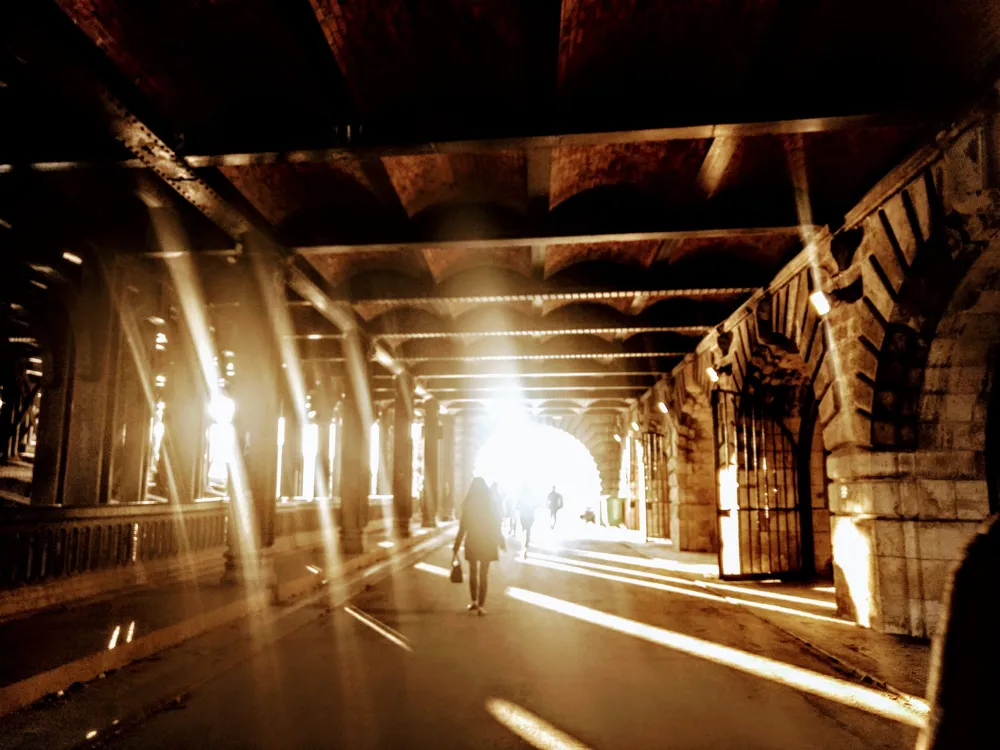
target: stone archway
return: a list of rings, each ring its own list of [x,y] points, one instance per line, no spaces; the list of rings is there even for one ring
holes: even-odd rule
[[[810,336],[814,351],[811,365],[801,354],[795,339],[784,333],[801,334],[803,327],[798,325],[776,331],[771,327],[774,301],[766,301],[756,309],[757,325],[746,329],[753,332],[739,367],[722,383],[730,399],[744,413],[757,415],[744,428],[751,432],[767,428],[759,420],[773,424],[772,433],[785,435],[784,441],[791,451],[792,463],[783,458],[773,469],[767,448],[732,467],[734,472],[742,471],[746,475],[742,481],[774,484],[777,515],[786,514],[786,527],[767,516],[769,533],[777,539],[777,555],[771,554],[769,572],[832,578],[831,517],[827,490],[826,455],[819,404],[823,396],[816,393],[815,381],[825,362],[825,341],[815,347],[816,334],[821,330],[818,319]],[[754,506],[755,495],[749,491],[738,504]],[[781,540],[785,541],[796,554],[781,555]],[[784,471],[786,481],[779,481],[776,471]],[[753,515],[751,509],[741,511]]]

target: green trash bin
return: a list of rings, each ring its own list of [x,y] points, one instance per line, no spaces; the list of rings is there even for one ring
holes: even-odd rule
[[[607,522],[610,527],[617,527],[623,523],[624,511],[624,502],[622,498],[616,497],[609,497],[606,499],[607,509],[607,515],[606,513]]]

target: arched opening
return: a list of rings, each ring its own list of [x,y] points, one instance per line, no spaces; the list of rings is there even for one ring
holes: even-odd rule
[[[568,432],[551,426],[526,421],[495,427],[476,455],[473,474],[483,477],[489,485],[496,481],[502,498],[515,503],[529,503],[535,506],[538,518],[547,517],[546,498],[554,486],[563,497],[564,505],[559,515],[559,525],[563,528],[570,527],[580,521],[580,517],[588,507],[597,513],[601,498],[601,480],[596,461],[584,444]]]
[[[812,387],[803,374],[805,367],[783,348],[775,351],[761,346],[739,391],[720,389],[713,391],[713,411],[716,455],[718,463],[718,496],[721,573],[727,577],[831,577],[832,560],[825,449],[817,406]]]
[[[817,578],[833,580],[831,524],[828,487],[829,483],[826,467],[827,455],[823,439],[823,426],[819,416],[819,409],[811,390],[806,390],[802,407],[803,417],[799,432],[798,454],[799,476],[799,503],[802,509],[804,528],[804,545],[811,557],[811,567]]]

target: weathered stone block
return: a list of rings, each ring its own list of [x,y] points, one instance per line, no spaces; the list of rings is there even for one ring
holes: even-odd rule
[[[872,628],[880,632],[895,634],[910,634],[909,604],[907,600],[893,599],[882,599],[877,602],[872,620]]]
[[[918,245],[918,239],[915,235],[904,206],[901,192],[885,203],[882,208],[887,218],[901,250],[908,263],[912,265],[916,256]]]
[[[923,384],[925,392],[932,393],[941,392],[946,390],[950,369],[943,366],[928,366],[924,372],[924,380]]]
[[[944,337],[939,337],[934,339],[931,345],[928,357],[928,366],[948,366],[951,361],[952,354],[957,342],[953,339]]]
[[[921,420],[928,422],[937,422],[941,420],[945,396],[941,394],[933,393],[925,393],[921,396],[919,405]]]
[[[919,502],[918,513],[921,518],[930,519],[953,519],[957,516],[954,482],[947,480],[935,480],[921,479],[916,482],[919,489]]]
[[[946,608],[942,602],[930,601],[924,601],[924,608],[925,631],[923,635],[928,638],[934,638],[937,633],[939,627],[941,627]]]
[[[958,394],[980,394],[983,390],[987,375],[987,368],[983,366],[965,366],[952,368],[949,374],[949,391]],[[998,322],[996,330],[1000,330],[1000,322]]]
[[[957,450],[943,451],[935,451],[925,450],[914,453],[916,470],[922,477],[931,478],[975,479],[983,476],[982,460],[975,451],[961,451]]]
[[[950,579],[955,562],[950,560],[920,560],[920,570],[923,599],[935,602],[942,600],[947,583]]]
[[[908,479],[901,482],[900,489],[900,516],[906,518],[913,518],[919,515],[921,489],[915,481]]]
[[[922,560],[957,560],[961,558],[968,543],[977,529],[977,524],[973,523],[958,522],[946,523],[921,522],[917,530],[919,549]]]
[[[902,522],[878,519],[875,522],[875,547],[876,555],[880,557],[902,557],[904,553],[903,527]]]
[[[878,578],[878,589],[880,601],[893,600],[899,600],[906,601],[909,597],[907,570],[907,562],[905,558],[892,556],[877,556],[876,561],[876,574]]]
[[[966,520],[984,520],[989,512],[989,505],[988,488],[986,482],[982,480],[959,480],[954,483],[956,503],[956,514],[959,519]]]
[[[898,482],[890,480],[873,482],[870,484],[872,499],[872,511],[879,516],[894,516],[900,513],[900,486]]]
[[[977,399],[976,395],[970,394],[958,394],[950,393],[942,397],[941,408],[941,415],[942,421],[969,421],[972,419],[973,409],[976,403]]]

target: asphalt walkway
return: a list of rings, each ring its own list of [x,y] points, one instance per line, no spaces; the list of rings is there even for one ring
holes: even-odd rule
[[[447,580],[450,552],[445,548],[369,587],[344,607],[331,607],[320,595],[284,618],[256,626],[250,621],[126,668],[74,695],[0,721],[0,747],[62,747],[95,743],[114,748],[412,748],[911,748],[925,708],[920,701],[866,686],[740,601],[772,603],[819,617],[830,617],[825,600],[790,601],[712,587],[721,582],[697,572],[671,569],[699,560],[658,559],[615,539],[550,539],[541,541],[526,561],[512,549],[494,569],[486,617],[466,612],[467,589]]]

